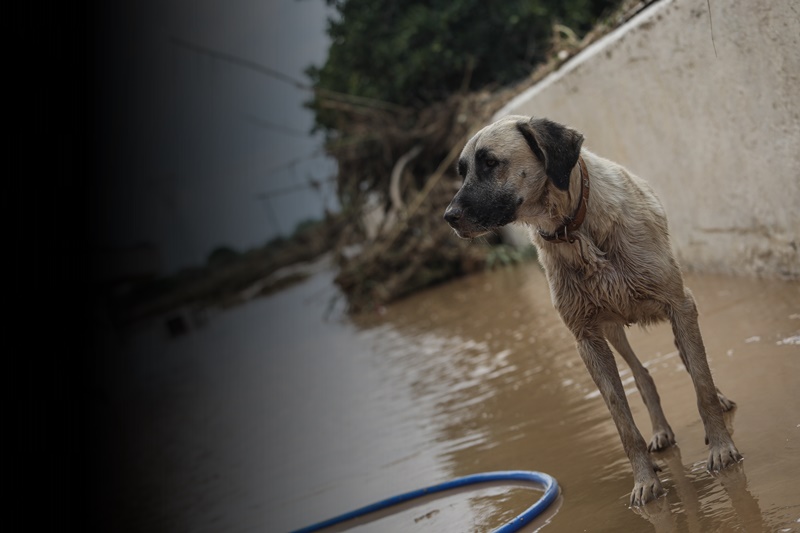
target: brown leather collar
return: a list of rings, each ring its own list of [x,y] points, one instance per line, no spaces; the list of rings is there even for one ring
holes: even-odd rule
[[[560,227],[558,227],[553,234],[548,234],[539,229],[539,233],[542,238],[549,242],[561,242],[572,243],[576,240],[572,234],[580,228],[584,220],[586,213],[590,188],[589,175],[582,157],[579,156],[578,162],[580,167],[581,177],[581,194],[578,205],[572,216],[566,218]]]

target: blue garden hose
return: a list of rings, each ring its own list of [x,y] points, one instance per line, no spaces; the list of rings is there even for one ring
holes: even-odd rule
[[[458,478],[439,484],[394,496],[295,531],[292,533],[309,533],[378,511],[414,499],[431,494],[475,484],[500,481],[526,481],[544,484],[545,491],[539,500],[510,522],[496,529],[493,533],[509,533],[517,531],[543,512],[555,499],[558,493],[558,482],[548,474],[532,471],[498,471],[494,472],[479,473]]]

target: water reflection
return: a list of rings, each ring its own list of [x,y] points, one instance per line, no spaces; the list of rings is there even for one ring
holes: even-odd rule
[[[711,476],[696,468],[684,467],[679,446],[673,446],[657,456],[667,463],[665,485],[669,491],[666,497],[652,505],[632,510],[652,523],[656,532],[668,532],[687,531],[691,533],[699,533],[713,529],[717,529],[724,524],[726,529],[748,531],[771,531],[772,529],[764,520],[764,516],[757,500],[748,489],[743,462],[718,474]]]
[[[536,268],[522,268],[464,280],[393,306],[383,318],[361,319],[360,326],[370,328],[375,320],[399,333],[392,351],[405,356],[404,369],[415,368],[412,388],[420,408],[433,408],[427,415],[438,425],[438,460],[449,467],[452,477],[484,470],[522,468],[557,472],[565,491],[565,516],[558,517],[563,530],[618,528],[642,528],[636,517],[646,518],[657,531],[702,531],[721,528],[768,529],[787,523],[786,507],[781,518],[769,524],[747,485],[742,468],[713,477],[705,471],[705,460],[685,468],[677,446],[658,458],[668,466],[662,477],[671,490],[667,498],[634,513],[625,506],[630,488],[630,468],[608,413],[576,354],[573,341],[551,307],[546,283]],[[652,348],[652,341],[643,349],[635,347],[662,390],[666,378],[667,401],[680,401],[695,434],[701,428],[691,387],[674,349],[663,353]],[[646,431],[650,424],[641,422],[644,410],[627,367],[621,364],[620,372],[640,427]],[[670,333],[656,330],[655,339],[664,347],[673,347]],[[609,506],[608,493],[619,495],[616,506]],[[733,433],[733,411],[726,416],[726,422]],[[678,399],[669,399],[676,388],[682,389]]]
[[[800,411],[796,388],[800,362],[798,346],[776,343],[797,333],[800,297],[797,284],[698,277],[689,280],[701,309],[701,325],[717,383],[738,403],[736,443],[747,459],[740,468],[713,477],[705,471],[706,448],[690,381],[675,355],[669,327],[628,336],[657,383],[666,413],[681,445],[658,455],[668,496],[637,513],[626,506],[632,482],[630,469],[609,414],[575,351],[574,342],[552,308],[545,280],[535,264],[454,281],[394,304],[383,314],[350,319],[328,304],[335,295],[329,272],[316,275],[291,289],[212,316],[204,327],[167,341],[161,324],[109,349],[101,387],[108,403],[96,414],[105,432],[98,436],[99,473],[92,505],[105,515],[96,520],[101,529],[119,531],[287,531],[393,495],[463,475],[492,470],[541,470],[557,477],[563,491],[556,507],[530,530],[547,523],[546,531],[716,531],[796,528],[800,472],[796,413]],[[359,526],[365,531],[468,531],[492,528],[539,497],[532,489],[505,487],[437,499]],[[639,428],[649,428],[646,412],[632,382],[626,389]],[[631,378],[626,368],[619,367],[624,380]],[[757,335],[764,342],[744,342]]]

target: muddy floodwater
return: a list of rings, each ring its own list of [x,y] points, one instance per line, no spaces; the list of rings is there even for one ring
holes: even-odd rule
[[[674,348],[669,325],[629,330],[630,342],[653,376],[678,445],[656,455],[667,496],[637,511],[626,506],[634,480],[614,425],[551,302],[546,282],[539,266],[533,263],[456,280],[354,320],[343,314],[328,270],[281,292],[213,315],[181,336],[169,338],[161,321],[121,335],[105,331],[99,339],[106,353],[95,393],[98,449],[92,504],[103,531],[286,532],[392,495],[477,472],[501,470],[539,470],[558,478],[562,493],[549,512],[526,529],[553,532],[610,531],[800,531],[800,287],[798,283],[696,275],[685,276],[698,301],[701,328],[716,383],[739,406],[727,419],[745,462],[716,476],[706,472],[707,449],[691,382]],[[486,486],[429,499],[353,525],[353,531],[424,532],[488,531],[515,516],[539,497],[538,488],[517,483]],[[650,422],[629,370],[617,360],[633,413],[646,441],[650,438]]]

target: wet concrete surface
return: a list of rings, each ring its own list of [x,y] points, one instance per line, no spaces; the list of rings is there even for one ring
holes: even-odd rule
[[[563,492],[549,513],[526,530],[554,531],[800,531],[800,289],[799,283],[694,275],[685,277],[698,302],[702,330],[716,384],[739,406],[727,419],[745,462],[716,476],[705,472],[707,449],[691,382],[674,349],[669,325],[629,330],[630,343],[653,375],[679,445],[656,455],[667,496],[637,511],[627,507],[633,476],[608,412],[578,357],[573,340],[552,307],[545,279],[537,264],[527,265],[464,278],[415,295],[380,311],[352,320],[330,301],[336,296],[330,271],[319,273],[290,289],[211,316],[205,325],[170,341],[159,322],[122,337],[105,334],[100,339],[105,355],[97,397],[98,463],[93,500],[98,525],[110,531],[288,531],[392,495],[472,473],[497,470],[539,470],[557,477]],[[500,484],[428,499],[355,525],[354,531],[488,531],[516,515],[540,496],[535,487]],[[618,363],[636,421],[648,441],[651,425],[627,367]]]

